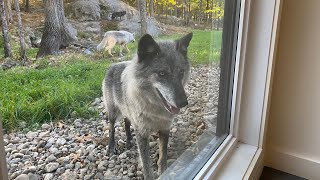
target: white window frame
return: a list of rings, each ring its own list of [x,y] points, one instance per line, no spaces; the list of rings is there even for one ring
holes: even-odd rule
[[[264,145],[267,126],[266,118],[267,120],[270,90],[271,92],[272,77],[274,66],[276,46],[282,4],[282,0],[242,0],[240,14],[236,61],[235,78],[233,92],[231,119],[230,128],[230,134],[194,179],[259,179],[261,173],[264,165],[263,162]]]
[[[236,60],[235,79],[233,90],[232,108],[230,128],[230,133],[226,139],[217,150],[194,179],[258,179],[262,171],[263,165],[264,142],[267,125],[266,121],[268,112],[269,97],[270,91],[270,84],[272,84],[272,78],[275,55],[277,36],[281,11],[282,0],[242,0],[241,5],[238,40]],[[0,179],[6,180],[8,177],[4,147],[1,120],[0,121]]]

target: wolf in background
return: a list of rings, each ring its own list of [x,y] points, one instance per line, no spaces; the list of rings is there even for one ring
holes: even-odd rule
[[[126,11],[121,11],[119,12],[113,12],[111,16],[112,20],[113,20],[117,17],[119,17],[121,21],[121,17],[125,15],[126,13]]]
[[[138,44],[137,56],[131,61],[123,62],[112,65],[107,72],[105,78],[102,83],[103,98],[108,112],[108,118],[110,125],[108,153],[112,154],[116,154],[115,139],[115,121],[123,117],[125,121],[126,141],[128,150],[131,146],[131,142],[132,138],[130,130],[131,123],[136,133],[136,137],[144,174],[144,180],[150,180],[154,178],[149,151],[149,137],[151,133],[158,132],[160,141],[159,146],[158,174],[163,173],[167,167],[167,149],[169,133],[174,116],[179,113],[180,109],[188,105],[187,97],[184,88],[189,78],[190,72],[190,66],[187,55],[187,50],[193,34],[190,33],[185,36],[174,41],[170,41],[156,42],[151,36],[147,34],[141,37]]]
[[[103,39],[100,44],[97,45],[97,51],[101,51],[102,49],[106,49],[104,50],[109,52],[107,53],[111,56],[113,56],[111,52],[113,47],[117,44],[120,45],[120,56],[123,56],[122,52],[123,48],[126,48],[127,52],[131,52],[130,51],[127,46],[128,43],[136,41],[135,40],[134,34],[131,33],[126,31],[109,31],[105,33]]]

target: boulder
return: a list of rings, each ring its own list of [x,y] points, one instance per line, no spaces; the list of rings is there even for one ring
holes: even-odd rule
[[[100,20],[101,16],[100,15],[100,10],[99,1],[97,0],[77,0],[79,1],[70,2],[72,3],[66,5],[65,12],[68,18],[76,19],[79,21],[95,21]]]

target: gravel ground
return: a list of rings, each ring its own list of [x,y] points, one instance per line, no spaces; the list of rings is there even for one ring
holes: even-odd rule
[[[92,104],[93,108],[99,110],[100,114],[100,118],[94,119],[71,119],[54,124],[43,124],[41,129],[36,131],[25,134],[21,133],[4,134],[5,147],[8,170],[10,179],[29,180],[46,179],[44,180],[56,179],[143,179],[143,173],[141,167],[138,162],[138,154],[135,139],[135,134],[132,128],[133,139],[135,146],[128,150],[125,147],[125,132],[122,120],[116,124],[116,139],[119,155],[107,156],[107,148],[109,127],[105,120],[106,115],[101,98],[96,98]],[[217,65],[207,66],[201,66],[193,68],[191,78],[186,89],[189,100],[189,104],[187,108],[183,109],[180,113],[174,120],[170,135],[168,151],[168,162],[170,166],[185,150],[197,141],[199,137],[204,131],[208,130],[215,132],[219,82],[219,69]],[[151,155],[153,162],[153,167],[156,172],[157,167],[156,163],[158,158],[158,137],[155,133],[150,139]]]

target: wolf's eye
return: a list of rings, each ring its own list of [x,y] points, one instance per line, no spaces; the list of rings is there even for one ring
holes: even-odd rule
[[[164,71],[160,71],[159,70],[158,75],[162,76],[166,75],[166,72]]]
[[[182,69],[179,71],[180,75],[183,75],[184,73],[184,69]]]

